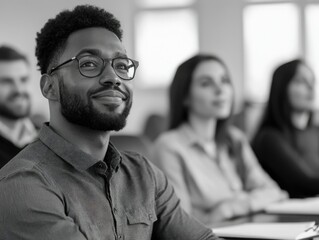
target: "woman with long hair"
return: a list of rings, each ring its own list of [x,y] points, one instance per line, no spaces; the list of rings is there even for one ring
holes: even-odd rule
[[[262,166],[274,180],[278,183],[280,187],[288,192],[291,197],[309,197],[319,194],[319,131],[318,127],[312,124],[315,94],[314,89],[315,79],[313,71],[310,68],[303,60],[298,59],[281,64],[274,72],[271,85],[269,98],[265,113],[260,126],[252,143],[253,148]]]
[[[162,169],[172,183],[184,209],[200,221],[209,226],[215,223],[261,210],[269,203],[277,201],[286,197],[286,193],[282,191],[272,179],[262,170],[257,161],[244,134],[238,129],[230,125],[234,102],[234,91],[228,70],[225,64],[219,57],[212,55],[199,54],[182,63],[177,70],[170,88],[170,130],[164,133],[156,140],[153,151],[155,164]]]

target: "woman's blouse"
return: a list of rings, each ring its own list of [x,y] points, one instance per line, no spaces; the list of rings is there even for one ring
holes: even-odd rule
[[[208,225],[212,225],[214,219],[222,219],[223,215],[219,217],[215,214],[223,214],[223,211],[215,211],[225,201],[232,199],[240,198],[240,196],[247,195],[251,211],[258,211],[262,209],[270,203],[286,197],[286,195],[268,175],[263,170],[260,166],[250,146],[243,133],[237,128],[231,127],[229,131],[229,137],[232,144],[232,151],[229,145],[219,146],[215,152],[205,150],[205,145],[188,124],[184,124],[177,128],[162,134],[155,143],[153,150],[153,158],[154,162],[166,175],[173,185],[175,190],[181,201],[182,207],[189,213],[193,215],[202,222]]]

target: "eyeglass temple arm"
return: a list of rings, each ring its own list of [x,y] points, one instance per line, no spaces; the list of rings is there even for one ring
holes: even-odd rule
[[[50,74],[54,71],[61,67],[62,66],[66,64],[75,60],[76,58],[77,57],[72,57],[72,58],[62,63],[55,67],[51,68],[51,69],[49,73]]]

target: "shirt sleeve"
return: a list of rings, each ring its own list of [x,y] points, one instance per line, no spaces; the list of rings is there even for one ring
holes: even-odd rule
[[[261,132],[258,138],[254,143],[254,149],[258,157],[262,164],[283,187],[287,189],[302,189],[302,192],[307,192],[314,195],[319,193],[319,181],[318,168],[308,165],[306,161],[303,158],[291,145],[280,132],[269,129],[269,130]]]
[[[47,180],[39,171],[33,169],[16,172],[0,180],[0,239],[31,240],[85,240],[87,239],[72,219],[66,215],[62,195]]]
[[[286,192],[280,189],[276,182],[268,175],[260,165],[248,141],[244,135],[242,135],[240,140],[241,142],[241,157],[244,165],[245,171],[246,176],[244,176],[244,187],[247,192],[250,205],[252,211],[257,211],[262,210],[266,206],[273,202],[275,202],[287,198],[288,196]]]
[[[189,215],[181,208],[179,199],[177,197],[172,187],[163,173],[153,165],[150,162],[150,166],[154,174],[156,185],[156,205],[157,217],[158,219],[155,223],[153,236],[157,237],[151,239],[163,239],[186,240],[215,240],[220,239],[213,233],[212,229],[206,227]]]

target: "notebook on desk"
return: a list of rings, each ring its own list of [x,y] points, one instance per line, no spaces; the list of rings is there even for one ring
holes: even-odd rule
[[[260,239],[283,240],[291,240],[314,239],[312,238],[304,238],[305,235],[301,235],[307,230],[314,226],[316,222],[287,222],[285,223],[246,223],[233,226],[222,227],[213,229],[214,233],[220,237],[228,238],[251,239]]]
[[[314,198],[296,199],[288,199],[284,201],[276,203],[274,203],[266,207],[265,210],[267,213],[280,214],[291,214],[312,215],[319,215],[319,197],[312,197]]]

